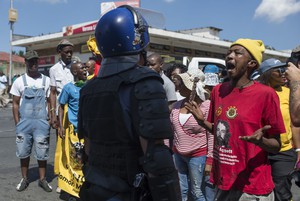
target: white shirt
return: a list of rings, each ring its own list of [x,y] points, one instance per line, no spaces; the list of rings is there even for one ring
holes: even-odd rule
[[[61,92],[63,88],[67,83],[75,81],[74,80],[74,78],[69,68],[68,68],[71,64],[68,66],[61,60],[59,60],[55,65],[51,67],[49,71],[50,79],[50,86],[52,86],[56,87],[57,92],[56,109],[56,113],[58,116],[58,111],[59,103],[58,99]]]
[[[58,92],[59,94],[64,86],[64,85],[74,80],[73,75],[72,75],[70,70],[63,61],[60,60],[60,61],[55,64],[55,65],[51,67],[49,72],[50,76],[50,86],[54,86]]]
[[[6,89],[6,84],[1,83],[3,82],[7,83],[7,80],[6,75],[2,75],[1,77],[0,75],[0,89]]]
[[[187,120],[189,119],[192,114],[190,113],[187,114],[179,113],[179,121],[181,125],[184,125]]]
[[[44,89],[45,91],[46,97],[49,97],[50,93],[50,78],[47,76],[41,74],[41,76],[37,78],[33,78],[28,76],[26,72],[25,76],[26,76],[27,85],[28,85],[27,87],[39,89],[44,87],[43,86],[42,84],[43,82],[43,76],[45,76],[46,77]],[[15,96],[21,97],[23,93],[25,88],[22,75],[16,79],[11,88],[10,93],[11,94]]]

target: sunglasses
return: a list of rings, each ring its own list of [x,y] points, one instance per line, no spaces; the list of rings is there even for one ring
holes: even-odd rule
[[[281,74],[284,74],[286,70],[285,67],[279,67],[281,68],[277,68],[276,71]]]

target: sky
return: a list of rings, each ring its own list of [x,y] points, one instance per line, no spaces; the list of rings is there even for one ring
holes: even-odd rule
[[[162,13],[165,19],[164,29],[174,31],[185,29],[190,29],[210,26],[222,29],[220,33],[220,39],[225,40],[234,41],[239,38],[246,38],[259,39],[263,41],[265,45],[271,46],[277,50],[291,50],[300,44],[300,0],[141,0],[141,8],[152,10]],[[76,24],[97,20],[100,18],[100,3],[110,1],[90,0],[13,0],[13,8],[18,10],[18,21],[13,25],[14,29],[12,33],[21,35],[34,36],[45,34],[61,32],[63,27]],[[8,20],[8,11],[11,5],[11,0],[0,0],[0,51],[10,52],[10,26]],[[14,51],[25,50],[21,48],[13,47]]]

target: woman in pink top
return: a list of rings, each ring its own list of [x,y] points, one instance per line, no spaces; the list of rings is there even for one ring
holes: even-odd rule
[[[207,132],[204,128],[199,125],[193,116],[185,107],[185,102],[194,101],[197,103],[198,107],[207,118],[210,102],[208,99],[208,93],[203,89],[204,85],[202,81],[204,77],[203,73],[200,70],[192,75],[189,73],[184,73],[175,75],[173,80],[179,93],[185,98],[182,100],[176,102],[173,106],[170,116],[174,131],[173,147],[175,164],[179,174],[182,198],[182,200],[187,200],[190,195],[192,200],[203,201],[208,200],[212,200],[214,196],[214,190],[212,184],[206,189],[205,175],[207,182],[212,163],[213,139],[213,135]],[[190,98],[193,90],[197,93],[194,98]],[[201,81],[195,82],[194,83],[195,78]]]

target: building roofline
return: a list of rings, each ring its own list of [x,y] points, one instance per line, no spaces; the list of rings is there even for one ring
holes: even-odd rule
[[[172,31],[161,29],[153,28],[149,27],[150,39],[152,43],[164,44],[174,46],[178,46],[180,47],[184,45],[187,47],[185,48],[199,49],[205,51],[207,47],[213,48],[214,51],[219,52],[224,52],[224,49],[228,49],[232,43],[224,40],[220,40],[198,36],[182,33],[176,31]],[[55,47],[62,38],[66,38],[71,40],[77,37],[82,36],[87,36],[93,34],[93,31],[89,32],[85,32],[80,34],[68,36],[64,36],[64,31],[56,33],[41,36],[37,36],[29,38],[17,40],[12,42],[12,46],[17,46],[30,47],[34,42],[37,49],[42,49],[42,45],[43,46],[47,45],[49,48],[49,40],[53,42]],[[285,51],[272,50],[266,49],[265,54],[271,55],[288,58],[290,56],[290,52],[285,50]],[[86,22],[81,24],[87,24]]]

